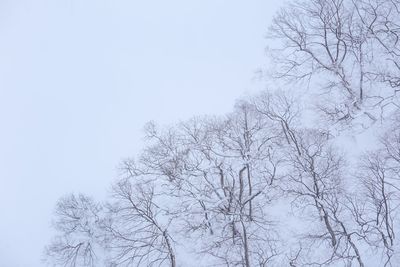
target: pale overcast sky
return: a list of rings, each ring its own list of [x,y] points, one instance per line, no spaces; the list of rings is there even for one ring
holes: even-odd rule
[[[255,71],[265,63],[266,30],[281,0],[180,0],[139,1],[133,0],[0,0],[0,203],[0,267],[40,267],[43,248],[52,236],[51,221],[55,203],[62,195],[73,192],[83,192],[100,198],[106,194],[110,183],[117,174],[116,167],[122,158],[136,155],[141,145],[143,125],[150,120],[165,124],[202,114],[222,114],[230,110],[236,98],[258,90],[263,84],[252,80]]]

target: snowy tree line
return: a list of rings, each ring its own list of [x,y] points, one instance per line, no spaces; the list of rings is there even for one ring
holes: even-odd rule
[[[400,0],[301,0],[287,4],[275,17],[269,32],[273,45],[269,50],[271,70],[268,77],[275,87],[251,97],[239,99],[232,112],[224,116],[197,117],[166,127],[160,127],[153,123],[146,124],[146,148],[137,157],[121,162],[121,178],[114,182],[109,199],[98,201],[84,195],[71,195],[61,198],[57,204],[54,225],[58,234],[46,248],[46,260],[52,266],[220,266],[398,266],[400,261],[398,235],[400,195],[400,111],[397,93],[400,89]]]

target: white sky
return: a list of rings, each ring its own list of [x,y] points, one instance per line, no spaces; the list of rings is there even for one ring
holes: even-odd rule
[[[81,192],[96,196],[103,196],[116,174],[116,167],[122,158],[136,155],[141,145],[143,124],[151,120],[164,124],[203,114],[221,114],[231,110],[235,99],[246,93],[255,91],[263,85],[252,80],[255,70],[265,64],[266,31],[280,0],[180,0],[141,0],[0,0],[0,267],[40,267],[43,248],[53,234],[50,226],[55,203],[60,196],[73,192]]]

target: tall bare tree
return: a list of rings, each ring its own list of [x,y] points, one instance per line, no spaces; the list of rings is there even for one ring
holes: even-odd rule
[[[141,183],[124,179],[116,184],[113,188],[112,200],[107,206],[108,214],[103,221],[103,227],[105,234],[105,248],[110,251],[110,258],[109,262],[114,266],[165,266],[167,262],[169,266],[176,267],[176,258],[172,238],[168,231],[169,220],[163,221],[162,208],[157,205],[155,195],[154,186],[145,182]]]
[[[314,129],[303,129],[295,124],[297,111],[291,99],[282,95],[264,95],[264,97],[258,97],[255,103],[260,113],[275,121],[281,128],[282,136],[285,136],[286,145],[281,148],[285,150],[285,165],[286,173],[281,187],[291,200],[293,206],[300,208],[303,215],[309,214],[309,218],[318,222],[317,227],[322,229],[319,234],[314,228],[312,233],[304,236],[311,240],[308,246],[315,244],[324,248],[323,252],[317,252],[319,259],[311,258],[309,263],[326,265],[341,261],[350,263],[354,260],[358,262],[359,266],[364,266],[360,251],[351,231],[351,227],[344,213],[345,207],[343,203],[346,195],[342,181],[345,164],[338,151],[334,149],[331,136],[327,132]],[[295,256],[299,262],[300,251]]]

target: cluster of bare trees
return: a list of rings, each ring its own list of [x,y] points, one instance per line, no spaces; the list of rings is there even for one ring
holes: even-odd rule
[[[349,266],[353,264],[366,267],[373,257],[375,264],[390,266],[396,262],[396,234],[397,208],[400,203],[400,129],[392,129],[383,136],[379,148],[360,157],[357,170],[348,167],[335,139],[329,132],[319,129],[301,127],[298,109],[294,100],[278,93],[259,95],[253,99],[239,101],[233,113],[221,118],[208,117],[196,118],[161,130],[151,123],[146,128],[148,146],[136,161],[127,159],[123,164],[124,177],[115,183],[110,199],[103,203],[96,203],[84,196],[72,196],[61,199],[57,207],[56,227],[60,234],[47,248],[49,258],[71,266],[95,266],[101,263],[108,266],[188,266],[192,257],[203,265],[242,266]]]
[[[237,102],[232,113],[218,117],[198,117],[167,127],[157,127],[153,122],[146,125],[146,147],[140,155],[121,164],[121,178],[113,184],[111,196],[101,203],[83,195],[63,197],[56,206],[55,230],[59,233],[46,248],[46,262],[59,266],[210,266],[397,266],[400,261],[398,236],[400,193],[400,122],[397,92],[400,88],[400,2],[395,0],[311,0],[295,2],[286,7],[276,16],[269,35],[280,42],[280,49],[272,50],[276,66],[273,79],[297,84],[296,88],[302,88],[298,81],[307,80],[305,94],[318,101],[317,108],[330,123],[326,129],[319,124],[308,121],[304,107],[294,95],[290,85],[288,90],[266,92]],[[338,132],[332,131],[338,122],[345,122],[351,127],[361,122],[371,137],[369,150],[362,146],[345,147],[343,141],[346,131]]]

